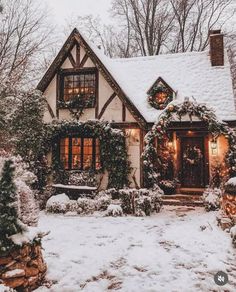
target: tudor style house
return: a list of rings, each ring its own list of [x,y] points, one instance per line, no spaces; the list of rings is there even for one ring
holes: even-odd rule
[[[181,103],[187,98],[199,104],[205,104],[208,108],[212,108],[218,119],[225,122],[230,126],[236,125],[236,111],[229,62],[224,48],[223,35],[220,31],[210,31],[210,51],[172,54],[122,59],[111,59],[104,55],[102,51],[84,37],[78,30],[74,29],[38,85],[38,89],[42,91],[46,97],[48,106],[44,116],[45,122],[49,123],[55,120],[70,120],[70,112],[66,106],[74,97],[80,94],[85,100],[85,109],[79,120],[84,121],[91,119],[105,120],[111,123],[112,127],[125,130],[129,159],[131,163],[133,180],[138,186],[143,186],[143,165],[141,157],[144,149],[144,137],[158,119],[169,104]],[[213,140],[204,122],[195,117],[186,116],[181,119],[174,118],[168,129],[172,139],[167,143],[173,153],[173,173],[180,183],[182,188],[204,188],[209,182],[212,165],[217,162],[221,163],[228,148],[228,141],[223,135]],[[100,168],[99,142],[97,138],[67,133],[69,134],[61,138],[59,158],[63,164],[66,170],[79,170],[84,171],[92,168],[96,169]],[[101,187],[106,187],[106,180],[105,176]]]

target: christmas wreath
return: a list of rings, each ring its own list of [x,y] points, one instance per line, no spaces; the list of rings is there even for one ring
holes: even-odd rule
[[[196,146],[188,146],[184,152],[183,154],[183,158],[186,163],[190,165],[198,165],[201,160],[203,156],[201,150]]]
[[[159,86],[154,86],[150,92],[149,91],[148,101],[151,106],[157,109],[164,109],[171,100],[172,102],[172,92],[167,88],[161,85],[157,85]]]

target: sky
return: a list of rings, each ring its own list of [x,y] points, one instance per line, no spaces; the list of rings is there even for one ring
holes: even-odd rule
[[[109,17],[109,10],[111,6],[111,0],[41,0],[40,3],[45,3],[48,7],[52,16],[53,23],[59,26],[64,26],[69,19],[74,16],[82,16],[86,15],[91,14],[95,16],[100,16],[104,22],[108,22],[112,20]]]

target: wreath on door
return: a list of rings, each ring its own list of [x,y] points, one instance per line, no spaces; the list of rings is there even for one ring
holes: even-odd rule
[[[183,158],[186,163],[190,165],[198,165],[199,163],[202,159],[203,155],[201,149],[196,146],[192,146],[188,145],[183,154]]]

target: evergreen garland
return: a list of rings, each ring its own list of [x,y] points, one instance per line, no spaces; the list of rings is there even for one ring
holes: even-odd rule
[[[152,187],[158,183],[161,169],[162,165],[157,160],[157,151],[155,145],[155,137],[161,145],[167,135],[167,131],[168,127],[173,119],[174,114],[181,122],[181,118],[187,114],[191,122],[194,115],[202,121],[205,122],[209,132],[215,140],[219,135],[224,135],[228,142],[229,148],[225,158],[226,160],[226,164],[229,169],[229,174],[231,177],[236,175],[236,135],[233,129],[232,129],[224,123],[218,120],[213,110],[207,107],[203,104],[199,104],[195,102],[189,101],[187,98],[183,103],[179,104],[170,104],[163,112],[160,116],[158,120],[147,134],[145,137],[145,146],[144,151],[142,155],[144,168],[144,185],[147,187]]]
[[[21,225],[18,220],[17,210],[16,195],[16,188],[13,182],[13,178],[14,170],[13,163],[11,160],[7,160],[4,165],[2,172],[2,177],[0,181],[0,253],[3,254],[15,247],[15,245],[9,237],[15,234],[20,233],[24,231]]]
[[[172,98],[173,93],[167,88],[163,85],[157,84],[159,85],[156,85],[149,91],[148,102],[150,105],[156,109],[164,109],[167,105],[170,101],[171,103],[173,96]],[[156,94],[158,94],[159,93],[166,93],[167,97],[164,103],[165,104],[159,104],[156,99]]]
[[[107,170],[109,175],[108,188],[112,188],[113,187],[118,189],[129,185],[128,176],[131,170],[126,147],[125,137],[122,131],[117,129],[113,129],[108,122],[101,121],[97,120],[89,120],[85,122],[77,121],[56,121],[51,124],[47,125],[47,137],[46,141],[48,151],[52,145],[53,153],[53,168],[56,173],[60,170],[60,175],[63,176],[62,169],[62,165],[58,161],[58,157],[55,157],[57,146],[58,148],[59,139],[64,136],[68,136],[75,133],[79,136],[86,136],[95,137],[99,139],[100,143],[100,152],[102,164],[103,169]]]

